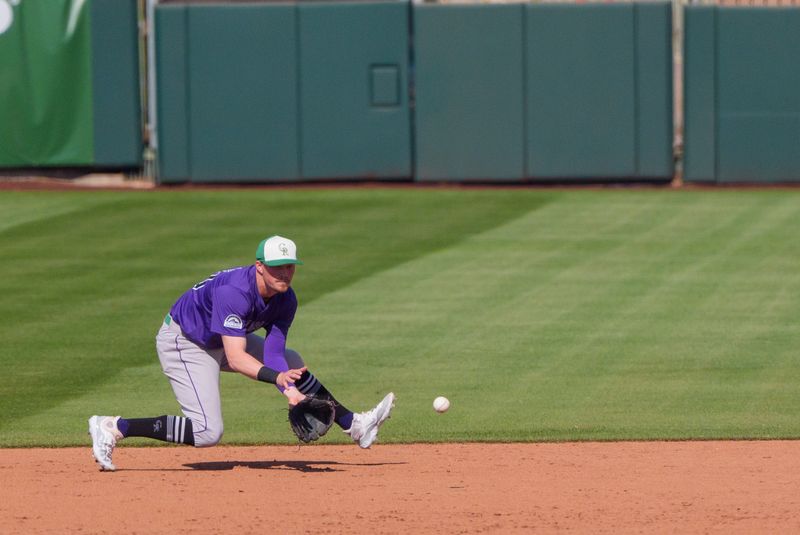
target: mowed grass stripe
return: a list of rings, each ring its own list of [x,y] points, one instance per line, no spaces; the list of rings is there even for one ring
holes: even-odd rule
[[[348,349],[371,378],[382,369],[419,384],[407,385],[414,407],[399,438],[410,440],[421,435],[435,439],[486,440],[755,437],[797,436],[799,426],[786,416],[796,413],[798,402],[785,396],[796,382],[797,364],[789,358],[794,346],[787,340],[768,349],[761,346],[761,324],[751,318],[772,309],[769,331],[787,331],[797,340],[796,309],[777,311],[771,305],[776,295],[786,295],[786,283],[797,291],[797,279],[747,293],[735,282],[763,269],[762,262],[747,255],[748,250],[766,239],[774,253],[771,264],[789,263],[798,256],[790,238],[797,229],[796,198],[766,195],[624,193],[595,195],[604,201],[586,204],[588,194],[578,194],[433,257],[359,284],[358,294],[325,304],[344,326],[360,321],[348,311],[379,291],[386,301],[362,305],[360,325],[347,328]],[[448,392],[463,412],[438,421],[422,434],[416,421],[435,394]],[[713,315],[729,301],[750,309],[752,316],[720,319]],[[752,413],[751,406],[777,402],[784,409],[766,414]],[[484,298],[500,295],[510,301],[481,309]],[[313,317],[314,331],[324,341],[325,317]],[[528,251],[529,262],[512,252],[516,265],[502,251]],[[334,363],[346,355],[331,348]],[[520,399],[532,410],[521,414]],[[503,284],[496,284],[491,276],[502,276]],[[402,288],[402,295],[392,293],[390,288]],[[756,368],[746,355],[759,360]],[[326,325],[331,332],[341,327]]]
[[[116,193],[105,192],[88,196],[75,192],[55,192],[45,191],[33,192],[11,191],[0,191],[0,206],[2,210],[0,214],[0,240],[2,240],[2,233],[15,226],[39,220],[49,219],[62,214],[78,211],[86,207],[96,205],[121,195]]]
[[[745,438],[795,438],[799,435],[797,385],[800,365],[796,356],[800,251],[795,237],[800,226],[800,199],[795,192],[759,191],[674,192],[641,190],[544,192],[511,191],[510,200],[494,192],[456,192],[415,204],[414,195],[397,197],[403,208],[392,212],[422,247],[414,254],[396,255],[396,228],[381,235],[380,210],[332,214],[331,209],[357,206],[359,192],[335,191],[332,200],[320,191],[319,209],[325,216],[326,240],[338,244],[331,256],[360,235],[370,235],[370,253],[383,252],[390,257],[380,268],[345,277],[338,273],[324,286],[313,264],[334,271],[341,265],[357,270],[360,264],[326,264],[323,255],[306,264],[296,283],[302,306],[289,340],[345,404],[358,411],[370,407],[390,388],[399,395],[398,408],[380,438],[385,441]],[[85,443],[85,416],[99,410],[140,416],[158,408],[178,410],[156,364],[142,363],[34,413],[8,422],[0,436],[5,445]],[[292,442],[281,399],[263,386],[230,374],[222,375],[227,443]],[[458,239],[425,238],[454,210],[449,195],[457,197],[463,214],[479,217]],[[447,395],[454,405],[446,415],[435,415],[430,405],[435,395]],[[324,442],[346,442],[341,433],[331,433]],[[307,286],[314,288],[311,299],[302,299]]]
[[[587,377],[581,379],[581,397],[574,401],[555,398],[578,405],[584,404],[587,410],[574,412],[588,416],[575,421],[576,432],[602,438],[607,435],[646,438],[643,427],[650,424],[655,429],[646,432],[658,437],[677,432],[684,436],[701,437],[706,428],[693,429],[679,421],[683,415],[690,417],[709,408],[704,404],[692,406],[690,397],[686,406],[668,406],[685,400],[680,394],[681,389],[691,388],[691,369],[686,369],[686,358],[704,363],[708,356],[707,342],[727,353],[732,348],[718,336],[699,340],[693,334],[714,319],[692,314],[710,301],[709,288],[728,287],[718,279],[725,275],[729,258],[723,254],[719,266],[698,274],[698,268],[718,256],[718,241],[728,239],[713,231],[706,239],[692,239],[690,235],[679,240],[680,247],[671,251],[669,260],[648,250],[646,256],[657,261],[654,265],[675,266],[669,269],[625,270],[622,264],[614,268],[620,275],[596,283],[608,285],[614,295],[581,307],[585,314],[576,318],[577,340],[569,342],[569,355],[560,355],[555,368],[573,381],[576,369],[586,369]],[[637,404],[630,408],[611,397],[621,428],[632,427],[624,436],[619,428],[607,432],[597,427],[608,424],[601,418],[595,419],[598,411],[591,409],[591,403],[609,403],[604,391],[617,392],[617,398],[640,386],[645,387],[627,397]],[[639,366],[658,368],[645,385],[627,381],[627,374]],[[715,215],[715,221],[737,221],[743,225],[750,224],[738,209],[727,209]],[[624,265],[649,266],[645,259],[619,255]],[[638,430],[632,417],[636,411],[645,412]],[[658,236],[652,236],[641,244],[662,242]],[[592,270],[602,272],[604,261],[595,264]],[[554,383],[551,392],[557,392],[564,386]],[[735,385],[729,384],[727,394],[735,393]],[[591,277],[578,274],[579,279],[586,280]],[[731,236],[735,236],[737,228],[731,227]],[[748,266],[736,266],[739,273]],[[645,288],[640,281],[650,279]],[[552,375],[555,370],[549,369],[545,374]],[[668,251],[669,244],[663,243],[664,250]],[[647,406],[658,408],[648,412]],[[673,385],[679,392],[670,391]]]
[[[534,265],[540,260],[555,258],[560,270],[548,274],[554,277],[565,269],[564,257],[579,259],[578,254],[571,254],[573,241],[561,234],[553,243],[556,247],[530,247],[531,235],[570,226],[563,216],[572,212],[567,202],[551,205],[523,220],[477,237],[434,258],[428,257],[391,273],[397,280],[384,280],[390,273],[381,274],[373,284],[358,286],[363,293],[374,294],[380,287],[388,303],[377,303],[360,312],[367,320],[362,328],[346,338],[366,341],[361,366],[368,367],[374,358],[376,372],[391,366],[392,373],[418,369],[425,377],[410,396],[423,411],[435,392],[453,391],[452,396],[458,396],[466,420],[447,420],[462,429],[458,439],[497,438],[496,428],[513,420],[527,428],[521,433],[505,427],[501,435],[506,439],[522,438],[536,426],[529,415],[514,412],[512,405],[531,396],[526,390],[536,383],[519,383],[542,358],[534,352],[540,341],[532,338],[531,321],[555,313],[552,307],[540,308],[536,298],[549,277]],[[358,294],[338,305],[325,303],[345,325],[349,325],[348,310],[367,299]],[[380,346],[381,341],[400,346],[400,359],[383,358],[392,348]],[[401,288],[404,295],[386,295],[392,288]],[[325,318],[315,318],[312,322],[317,330]],[[515,397],[518,384],[522,386],[522,397]],[[546,219],[549,212],[555,212],[556,221]],[[616,219],[612,218],[608,226],[617,227]],[[448,388],[448,380],[458,383]],[[377,331],[378,335],[370,339],[370,333]],[[351,344],[347,351],[356,352]]]
[[[134,192],[123,194],[95,192],[42,194],[49,202],[65,206],[74,201],[76,209],[69,213],[52,213],[46,218],[23,222],[19,218],[3,232],[0,290],[5,297],[0,306],[0,335],[5,340],[0,359],[9,372],[0,382],[0,430],[17,419],[46,410],[116,377],[126,368],[157,365],[152,339],[164,313],[183,290],[221,268],[251,263],[255,246],[264,234],[281,233],[289,235],[299,242],[306,265],[296,278],[303,305],[337,288],[356,283],[360,278],[436,250],[547,203],[553,195],[545,192],[479,192],[351,189],[343,190],[160,192]],[[26,196],[16,194],[0,197],[0,206],[10,206]],[[122,383],[118,391],[135,398]]]
[[[577,343],[571,342],[572,349],[569,358],[559,357],[559,365],[586,369],[588,377],[583,379],[582,393],[586,400],[577,399],[576,404],[585,404],[587,418],[575,422],[576,433],[587,433],[596,438],[626,436],[633,438],[646,438],[648,432],[655,437],[675,436],[674,428],[682,436],[701,437],[706,428],[693,429],[680,420],[682,414],[693,415],[708,408],[705,404],[665,407],[648,414],[647,406],[658,406],[675,402],[677,396],[669,388],[670,376],[654,375],[641,391],[631,395],[633,413],[623,404],[612,398],[619,421],[616,426],[633,429],[623,434],[618,428],[606,431],[599,427],[609,423],[601,418],[593,421],[598,411],[591,410],[591,402],[607,403],[608,396],[598,394],[593,388],[604,394],[604,389],[624,395],[627,390],[638,388],[637,382],[626,381],[626,372],[640,363],[646,366],[660,366],[666,370],[678,370],[675,387],[679,390],[691,384],[690,370],[683,370],[679,359],[687,354],[693,359],[705,361],[704,340],[691,340],[683,354],[672,347],[702,327],[710,318],[692,316],[691,311],[709,300],[703,289],[720,287],[718,275],[725,275],[729,258],[723,255],[719,267],[699,274],[694,286],[685,286],[688,275],[717,255],[718,241],[728,239],[714,230],[707,237],[709,244],[702,239],[681,238],[680,247],[671,252],[668,264],[660,255],[647,251],[646,256],[657,261],[655,265],[675,265],[670,269],[624,270],[622,266],[617,266],[620,276],[608,285],[620,299],[607,298],[580,308],[587,314],[576,322],[582,339]],[[739,208],[721,206],[710,223],[750,224]],[[645,259],[619,255],[626,265],[645,265]],[[732,349],[715,336],[710,340],[724,351]],[[632,417],[635,411],[644,411],[640,429]],[[640,243],[658,244],[661,239],[655,235]],[[648,278],[651,282],[641,289],[639,281]],[[563,373],[574,380],[574,370],[568,369]],[[709,228],[718,230],[727,226],[710,224]],[[602,269],[604,262],[599,262],[592,270]],[[662,331],[671,328],[673,332],[664,337]],[[555,384],[552,391],[557,392],[563,385]],[[672,312],[668,306],[671,302],[678,307]],[[727,385],[730,393],[735,391],[735,385]],[[731,227],[731,237],[736,235],[736,227]],[[664,250],[669,251],[667,243],[662,243]],[[645,428],[645,424],[655,428],[651,431]],[[579,275],[584,281],[590,277]],[[740,271],[747,266],[736,266]],[[684,317],[688,320],[681,326]]]

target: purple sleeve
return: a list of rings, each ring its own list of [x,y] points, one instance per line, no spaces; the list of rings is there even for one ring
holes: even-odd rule
[[[287,330],[282,329],[277,323],[271,329],[265,340],[263,358],[264,365],[277,371],[283,372],[288,370],[288,364],[284,355],[285,351]]]
[[[279,372],[283,372],[288,370],[288,364],[285,358],[286,343],[288,332],[295,315],[297,305],[296,300],[291,300],[286,306],[281,315],[281,319],[275,322],[269,332],[265,340],[264,346],[263,361],[264,365]],[[277,387],[282,391],[282,387]]]
[[[247,298],[238,289],[228,286],[221,286],[214,291],[211,319],[210,330],[215,333],[223,336],[246,337],[246,318],[250,308]]]

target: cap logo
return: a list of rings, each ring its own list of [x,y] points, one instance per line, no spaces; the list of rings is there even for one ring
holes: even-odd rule
[[[281,243],[278,247],[278,248],[283,254],[283,256],[288,256],[289,251],[288,248],[285,243]]]

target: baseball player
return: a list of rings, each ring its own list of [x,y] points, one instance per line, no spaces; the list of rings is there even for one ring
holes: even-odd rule
[[[168,378],[184,416],[166,415],[148,418],[128,418],[94,415],[89,420],[89,433],[92,437],[94,457],[102,470],[113,471],[112,454],[117,442],[122,438],[136,436],[200,447],[215,446],[224,434],[219,384],[220,371],[238,372],[252,379],[274,384],[287,398],[290,406],[297,405],[308,395],[329,400],[333,403],[335,423],[363,448],[369,448],[377,438],[378,429],[389,416],[394,404],[394,393],[389,393],[373,410],[355,414],[338,402],[318,379],[308,371],[298,353],[286,347],[287,336],[297,308],[297,300],[291,285],[296,266],[303,263],[297,258],[295,242],[284,237],[272,236],[259,243],[254,265],[223,270],[194,285],[175,302],[156,336],[156,346],[163,372]],[[266,339],[253,333],[262,327],[266,329]]]

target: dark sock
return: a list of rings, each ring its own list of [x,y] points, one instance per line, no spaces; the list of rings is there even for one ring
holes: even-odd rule
[[[118,428],[124,437],[145,437],[167,442],[181,443],[194,446],[194,438],[193,434],[192,421],[183,417],[166,415],[153,418],[127,419],[120,418],[117,423]]]
[[[308,371],[305,371],[299,379],[294,384],[302,394],[309,395],[313,395],[320,398],[329,400],[334,403],[335,411],[335,421],[344,431],[351,428],[353,417],[353,413],[339,402],[333,396],[318,379]]]

